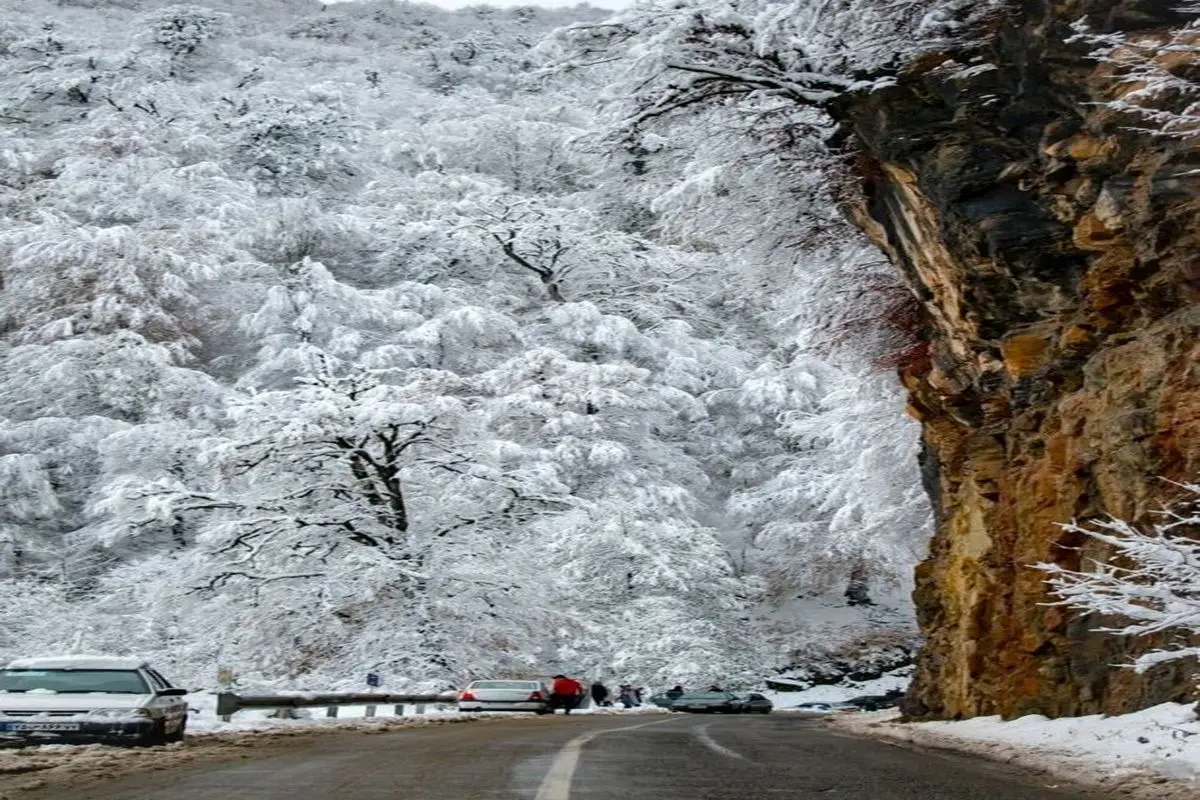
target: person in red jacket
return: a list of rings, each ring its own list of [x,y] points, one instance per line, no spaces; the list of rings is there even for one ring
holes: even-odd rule
[[[550,707],[552,711],[558,708],[563,708],[565,714],[569,715],[571,710],[577,707],[582,699],[585,690],[582,683],[566,676],[561,674],[553,676],[551,688]]]

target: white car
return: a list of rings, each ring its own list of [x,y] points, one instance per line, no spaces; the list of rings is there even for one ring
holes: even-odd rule
[[[542,714],[550,713],[550,688],[537,680],[479,680],[472,682],[459,693],[458,704],[459,711],[518,711]]]
[[[183,740],[187,718],[186,690],[174,687],[142,660],[124,658],[66,656],[55,658],[32,658],[15,660],[0,671],[0,737],[14,738],[46,744],[95,742],[130,743],[153,745]]]

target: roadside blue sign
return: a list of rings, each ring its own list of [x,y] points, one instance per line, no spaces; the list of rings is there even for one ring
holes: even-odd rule
[[[368,673],[366,677],[366,682],[369,687],[376,687],[380,686],[380,676],[375,673]]]

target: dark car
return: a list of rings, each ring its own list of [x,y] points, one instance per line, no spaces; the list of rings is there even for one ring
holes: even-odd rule
[[[857,697],[849,699],[847,703],[865,711],[873,711],[893,708],[898,706],[903,697],[903,692],[897,691],[891,691],[884,695],[870,695]]]
[[[672,703],[670,707],[672,711],[699,713],[740,713],[744,702],[734,693],[722,691],[707,691],[705,692],[688,692],[683,694]]]
[[[746,713],[769,714],[773,709],[773,703],[762,694],[751,692],[740,697],[741,713]]]

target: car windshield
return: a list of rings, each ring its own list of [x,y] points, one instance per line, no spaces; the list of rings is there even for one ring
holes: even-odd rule
[[[9,669],[0,671],[0,691],[9,692],[102,693],[131,694],[149,694],[149,689],[139,672],[132,670],[43,669]]]
[[[691,693],[686,693],[679,698],[681,700],[725,700],[730,699],[732,695],[726,692],[695,692]]]
[[[538,688],[537,682],[523,681],[478,681],[471,684],[471,689],[501,689],[530,691]]]

